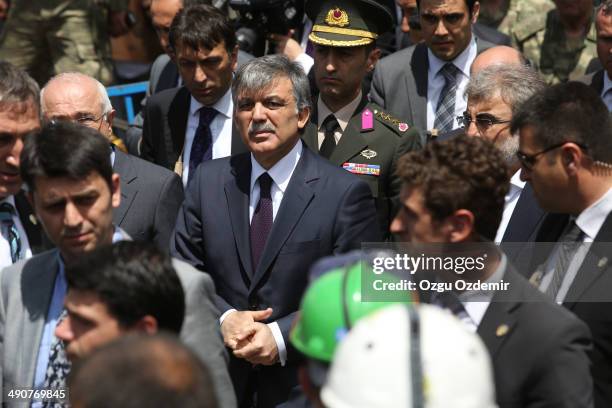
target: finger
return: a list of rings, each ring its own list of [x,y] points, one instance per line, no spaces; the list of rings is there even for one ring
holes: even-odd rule
[[[233,351],[234,356],[238,358],[246,359],[253,358],[259,354],[260,350],[260,346],[257,344],[252,343],[248,343],[243,347],[239,349],[237,349]]]
[[[257,332],[257,327],[255,326],[249,326],[234,336],[234,340],[237,342],[241,342],[249,338]]]
[[[254,321],[260,321],[264,320],[268,318],[272,315],[273,309],[271,308],[267,308],[267,309],[259,311],[251,311],[249,312]]]

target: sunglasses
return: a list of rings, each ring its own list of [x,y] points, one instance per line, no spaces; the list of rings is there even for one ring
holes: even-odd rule
[[[548,152],[563,146],[568,143],[573,143],[575,144],[584,150],[587,150],[587,146],[583,144],[578,143],[571,141],[563,141],[563,142],[550,146],[540,151],[530,155],[519,151],[515,154],[521,165],[521,166],[527,170],[532,170],[537,161],[537,158],[542,155]]]
[[[481,133],[485,132],[492,126],[496,124],[503,124],[510,123],[510,120],[502,120],[490,114],[484,113],[476,115],[474,121],[466,110],[462,115],[457,117],[457,120],[460,125],[467,129],[473,121],[476,125],[476,126]]]

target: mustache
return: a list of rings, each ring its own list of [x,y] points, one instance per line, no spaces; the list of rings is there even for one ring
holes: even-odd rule
[[[267,123],[255,123],[251,124],[248,130],[248,132],[249,136],[253,136],[253,134],[260,132],[275,132],[276,130],[275,126],[271,124],[266,122]]]

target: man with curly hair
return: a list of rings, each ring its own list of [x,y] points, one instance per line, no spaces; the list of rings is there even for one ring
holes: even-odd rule
[[[398,173],[403,183],[400,195],[400,210],[391,225],[391,231],[401,241],[419,245],[421,250],[442,250],[444,256],[455,256],[459,250],[464,258],[485,257],[483,269],[476,267],[461,274],[459,269],[421,276],[422,281],[450,283],[454,289],[443,292],[421,292],[422,300],[447,308],[480,336],[491,354],[494,371],[498,404],[501,408],[546,406],[563,407],[589,407],[592,403],[592,384],[587,353],[591,344],[588,328],[574,316],[549,300],[515,271],[508,261],[506,255],[492,244],[502,215],[509,179],[507,168],[499,149],[485,139],[462,136],[445,142],[429,143],[423,151],[409,153],[400,160]],[[460,280],[470,283],[502,284],[499,290],[464,290],[457,284]],[[421,244],[438,243],[435,247]]]

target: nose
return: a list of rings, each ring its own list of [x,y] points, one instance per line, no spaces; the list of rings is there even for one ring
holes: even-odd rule
[[[523,166],[521,166],[520,175],[520,179],[523,181],[530,181],[531,177],[531,172]]]
[[[465,132],[467,136],[474,137],[481,137],[480,133],[476,125],[475,121],[470,121],[469,125],[465,128]]]
[[[23,140],[19,137],[17,137],[13,145],[9,155],[7,158],[7,163],[15,167],[19,167],[20,163],[20,157],[24,144],[23,145]]]
[[[409,17],[405,14],[402,16],[401,25],[400,27],[402,32],[407,33],[410,31],[409,21]]]
[[[258,122],[265,122],[267,119],[266,113],[266,109],[261,102],[257,102],[254,107],[252,117],[253,121]]]
[[[196,64],[196,68],[194,74],[194,80],[197,82],[202,83],[206,81],[207,77],[206,73],[205,72],[199,64]]]
[[[332,51],[328,53],[325,59],[325,68],[327,72],[328,73],[332,73],[336,71],[335,64],[335,54],[332,49]]]
[[[56,327],[55,332],[55,336],[60,339],[66,342],[72,341],[74,337],[70,324],[70,317],[66,316]]]
[[[444,23],[444,21],[441,17],[438,21],[434,34],[434,35],[442,37],[446,36],[448,33],[448,31]]]
[[[65,207],[64,214],[64,225],[69,228],[73,228],[78,227],[82,223],[83,219],[79,210],[75,204],[71,202],[68,202]]]
[[[392,221],[390,227],[390,232],[393,234],[398,234],[403,231],[403,224],[398,214]]]

